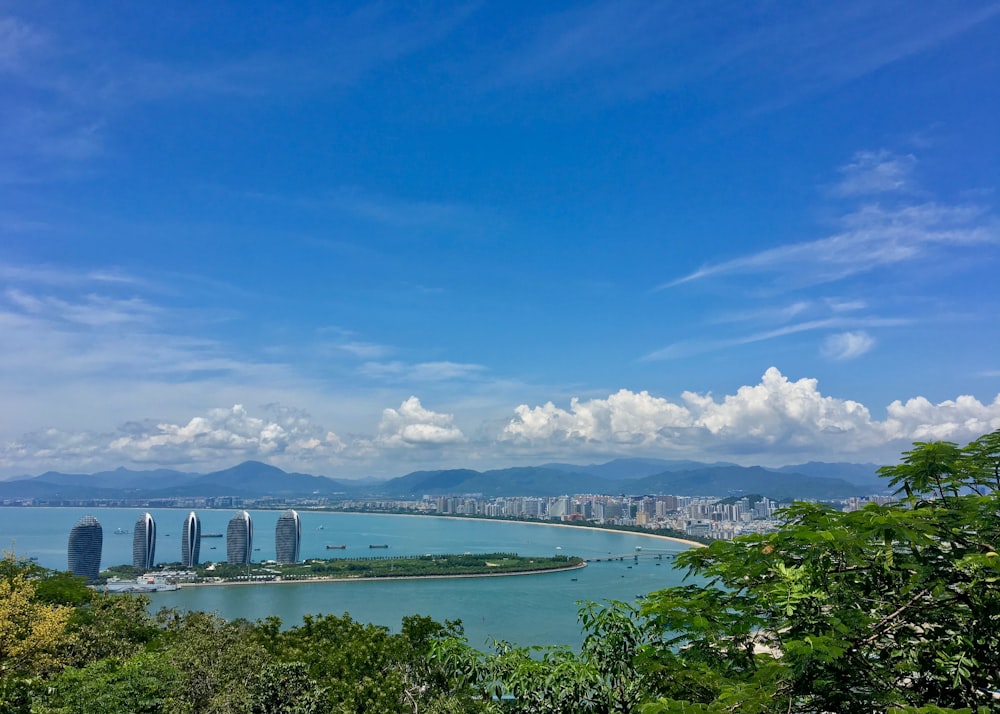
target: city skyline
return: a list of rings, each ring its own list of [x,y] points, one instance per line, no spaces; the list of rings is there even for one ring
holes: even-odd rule
[[[250,459],[339,479],[392,476],[415,470],[597,461],[629,456],[776,465],[814,460],[891,463],[914,441],[966,441],[1000,427],[1000,291],[994,278],[1000,253],[1000,150],[999,3],[979,0],[959,4],[847,1],[830,5],[606,2],[529,6],[368,4],[238,8],[191,5],[178,10],[73,0],[0,8],[0,340],[11,347],[0,355],[0,479],[53,470],[77,473],[119,468],[206,471]]]

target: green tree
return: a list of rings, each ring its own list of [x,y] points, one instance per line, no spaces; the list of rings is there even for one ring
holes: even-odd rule
[[[489,702],[492,709],[505,712],[531,714],[569,712],[612,714],[632,712],[641,701],[649,685],[647,677],[638,667],[645,648],[660,640],[660,636],[649,620],[641,617],[634,606],[620,602],[611,602],[606,605],[586,604],[580,610],[579,619],[586,632],[581,650],[578,654],[568,647],[517,647],[505,642],[495,642],[493,654],[483,654],[471,648],[460,638],[446,637],[436,642],[431,655],[432,661],[438,661],[449,674],[451,690],[466,700]]]
[[[460,640],[445,639],[436,646],[434,656],[447,663],[457,689],[478,692],[500,710],[514,712],[641,711],[647,714],[682,712],[885,712],[1000,711],[1000,558],[996,549],[1000,536],[1000,431],[961,447],[948,442],[916,443],[898,465],[881,469],[902,500],[846,513],[820,504],[798,503],[782,513],[784,524],[777,532],[740,538],[686,551],[675,559],[692,582],[647,595],[638,612],[621,603],[581,612],[587,638],[580,654],[553,648],[534,653],[503,645],[492,655],[477,653]]]
[[[31,711],[41,714],[153,714],[158,712],[173,711],[182,685],[180,674],[160,653],[148,652],[123,660],[108,658],[93,662],[82,668],[68,668],[51,682],[45,700],[37,701]]]
[[[217,615],[195,612],[180,614],[173,611],[163,611],[158,615],[164,632],[157,645],[162,650],[161,659],[180,674],[174,708],[176,712],[223,713],[252,711],[252,692],[248,686],[271,661],[267,653],[260,644],[253,624],[242,620],[227,622]]]

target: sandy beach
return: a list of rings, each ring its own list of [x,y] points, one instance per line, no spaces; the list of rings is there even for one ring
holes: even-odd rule
[[[704,543],[686,539],[639,531],[629,531],[606,528],[568,523],[527,520],[516,520],[500,518],[470,518],[459,515],[425,514],[417,513],[391,513],[352,511],[314,511],[316,512],[339,513],[349,513],[353,515],[370,515],[415,518],[434,518],[460,520],[483,521],[551,527],[568,528],[581,530],[588,529],[606,532],[619,532],[643,537],[669,541],[693,547],[705,547]]]

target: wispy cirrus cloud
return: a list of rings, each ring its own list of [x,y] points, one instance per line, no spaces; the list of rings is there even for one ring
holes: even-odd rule
[[[917,157],[879,150],[858,152],[838,170],[840,177],[831,194],[857,204],[840,217],[838,231],[817,239],[775,245],[753,253],[708,264],[688,274],[654,287],[653,292],[676,290],[693,283],[707,283],[741,295],[748,308],[704,319],[702,324],[738,325],[723,336],[683,339],[646,354],[640,361],[675,359],[806,333],[826,333],[818,349],[825,358],[837,361],[852,360],[871,351],[878,342],[871,331],[913,324],[905,304],[884,298],[886,281],[897,280],[909,290],[920,290],[912,267],[934,265],[937,271],[960,266],[974,254],[979,256],[1000,246],[1000,221],[986,203],[952,203],[928,199],[915,176]],[[836,297],[817,295],[817,291],[838,282]],[[786,300],[775,305],[775,298]]]
[[[649,353],[640,358],[640,362],[652,362],[684,358],[744,345],[767,341],[802,333],[849,328],[861,328],[898,327],[911,324],[912,320],[908,318],[889,318],[873,316],[861,316],[850,318],[834,317],[791,323],[770,329],[730,338],[714,340],[696,340],[680,341]]]
[[[192,38],[182,59],[165,51],[126,51],[99,33],[77,33],[54,19],[27,10],[0,16],[0,89],[8,99],[0,116],[0,158],[8,165],[0,174],[1,184],[27,184],[79,177],[84,167],[106,153],[119,123],[135,106],[160,101],[200,101],[221,96],[251,101],[306,94],[351,86],[367,74],[441,41],[463,23],[474,7],[467,5],[452,6],[440,11],[414,11],[375,3],[338,12],[323,26],[303,21],[295,34],[274,37],[269,50],[223,55],[214,47],[199,47],[200,37]],[[206,17],[219,21],[211,8],[203,8]],[[171,28],[180,35],[189,29],[186,24]]]
[[[886,207],[876,204],[865,205],[842,218],[843,231],[821,239],[779,246],[730,260],[704,266],[693,272],[659,286],[654,290],[662,290],[705,279],[732,275],[775,274],[790,288],[832,282],[870,271],[926,257],[937,248],[959,248],[1000,242],[1000,224],[986,207],[973,205],[950,205],[930,202],[896,207]]]
[[[465,380],[476,377],[484,373],[487,369],[484,365],[446,361],[439,361],[415,363],[409,363],[401,361],[391,361],[389,362],[367,362],[361,366],[360,371],[364,376],[374,379],[396,382],[437,382],[442,381]]]
[[[684,4],[652,4],[628,0],[615,3],[590,3],[536,17],[530,28],[499,52],[496,65],[491,67],[487,84],[505,86],[576,87],[583,81],[602,98],[635,98],[689,87],[707,81],[733,87],[732,95],[739,95],[742,84],[750,83],[764,91],[765,106],[782,106],[800,97],[827,90],[943,44],[995,17],[1000,9],[995,3],[983,3],[956,9],[892,1],[875,5],[853,1],[824,6],[773,7],[732,3],[710,14]]]
[[[848,197],[863,196],[913,190],[913,174],[917,161],[913,154],[897,155],[884,149],[877,151],[858,151],[849,163],[840,168],[841,179],[832,189],[835,195]]]
[[[32,25],[17,17],[12,16],[0,17],[0,72],[14,74],[21,72],[28,66],[34,56],[43,51],[49,42],[45,34]]]

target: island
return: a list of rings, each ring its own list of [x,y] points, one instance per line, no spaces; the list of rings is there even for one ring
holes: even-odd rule
[[[194,585],[217,585],[263,583],[285,583],[342,580],[472,577],[527,574],[570,570],[585,567],[585,561],[579,557],[563,555],[525,557],[514,553],[495,553],[479,554],[465,553],[461,554],[430,554],[415,556],[377,556],[358,558],[309,559],[295,563],[280,563],[269,561],[248,564],[207,563],[188,569],[180,569],[179,564],[166,564],[156,571],[142,574],[137,578],[132,566],[124,565],[112,567],[102,573],[102,578],[113,592],[145,591],[156,582],[158,590]],[[133,581],[137,584],[134,589],[128,585]]]

